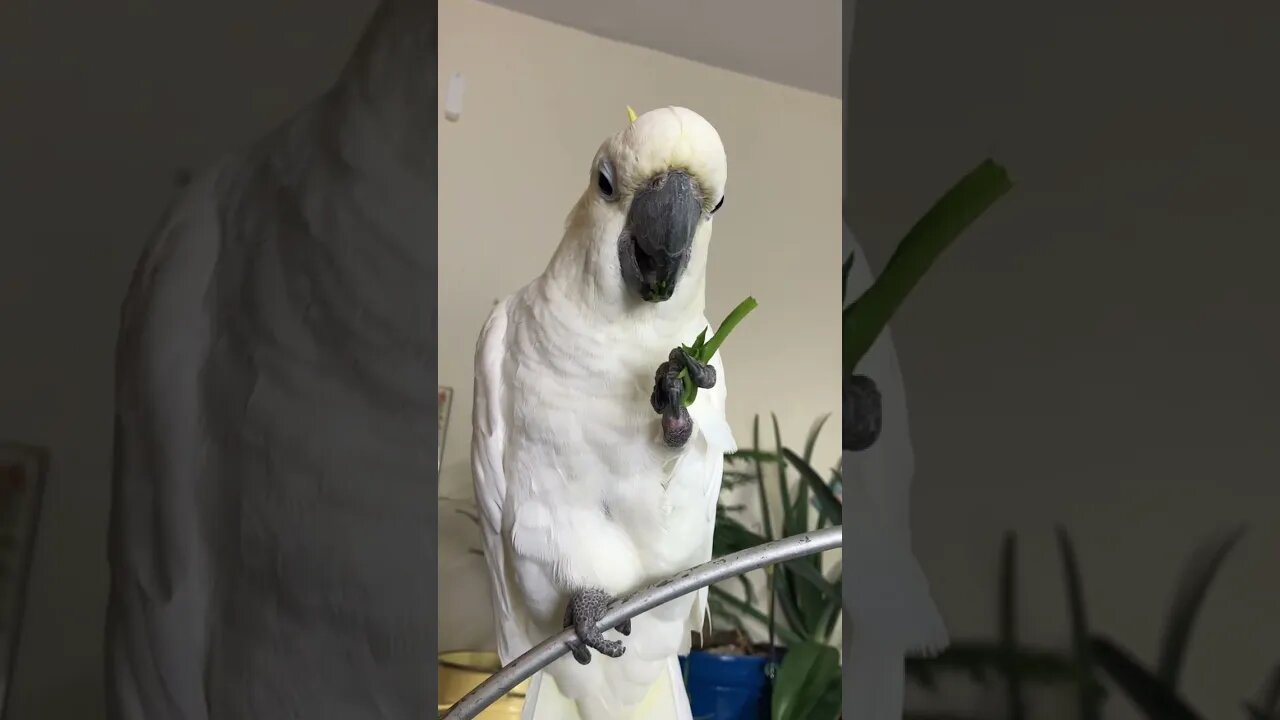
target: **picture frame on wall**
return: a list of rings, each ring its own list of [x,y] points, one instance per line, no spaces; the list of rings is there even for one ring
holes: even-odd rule
[[[449,387],[438,386],[438,449],[437,472],[441,470],[443,460],[447,428],[453,396],[453,389]]]
[[[0,718],[7,717],[7,705],[20,634],[30,570],[49,462],[49,452],[43,448],[14,442],[0,442]]]

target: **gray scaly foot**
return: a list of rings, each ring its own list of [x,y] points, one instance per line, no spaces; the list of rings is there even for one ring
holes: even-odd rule
[[[599,621],[613,602],[613,598],[602,590],[590,588],[573,593],[565,612],[564,628],[573,627],[577,635],[577,640],[568,644],[574,659],[583,666],[591,661],[589,647],[609,657],[618,658],[626,651],[621,642],[606,639],[596,627]],[[626,620],[614,629],[626,636],[631,633],[631,620]]]

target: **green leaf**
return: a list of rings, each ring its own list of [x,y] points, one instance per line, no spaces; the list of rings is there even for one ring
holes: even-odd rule
[[[761,457],[757,456],[753,458],[754,462],[759,501],[760,501],[764,533],[769,539],[774,537],[771,519],[771,513],[768,501],[762,461]],[[753,419],[752,433],[753,441],[753,448],[759,448],[759,417],[757,414]]]
[[[1057,539],[1062,560],[1070,617],[1073,651],[1081,676],[1077,683],[1080,716],[1082,720],[1101,720],[1101,705],[1094,673],[1089,630],[1080,573],[1073,544],[1065,528],[1058,526]]]
[[[1010,661],[1006,650],[1001,644],[988,641],[956,640],[946,650],[933,658],[908,657],[906,661],[907,673],[915,682],[925,684],[927,678],[942,672],[963,673],[979,680],[991,671],[996,671],[1008,665]],[[1014,660],[1020,675],[1025,681],[1052,684],[1078,679],[1079,674],[1072,659],[1055,650],[1028,648],[1024,646],[1017,650]]]
[[[1098,666],[1104,669],[1135,705],[1151,720],[1202,720],[1200,715],[1178,696],[1177,692],[1142,666],[1126,652],[1109,639],[1095,635],[1091,641],[1093,655]]]
[[[1016,535],[1011,531],[1005,533],[1002,544],[1000,571],[1000,595],[999,616],[1000,642],[1005,660],[1002,664],[1002,670],[1005,676],[1009,717],[1013,720],[1023,720],[1026,716],[1025,700],[1022,691],[1022,680],[1017,663],[1018,642],[1017,638],[1016,567],[1017,550]]]
[[[777,480],[780,494],[781,508],[784,519],[784,525],[781,531],[784,537],[805,532],[809,528],[797,528],[790,517],[792,506],[787,470],[787,461],[783,454],[784,452],[781,440],[779,424],[775,413],[771,413],[771,417],[774,437],[777,472]]]
[[[842,524],[842,504],[829,487],[813,469],[792,451],[788,449],[783,449],[783,454],[799,472],[801,477],[806,483],[818,501],[819,505],[823,514],[832,525]]]
[[[1159,657],[1156,667],[1156,675],[1171,688],[1176,689],[1195,619],[1213,581],[1227,555],[1244,534],[1244,527],[1238,527],[1210,539],[1199,546],[1186,561],[1164,623]]]
[[[781,503],[782,536],[787,537],[805,532],[807,528],[797,527],[794,507],[792,502],[787,471],[787,462],[784,457],[779,424],[776,414],[771,413],[771,418],[777,458],[777,480]],[[785,616],[795,630],[808,633],[809,627],[804,621],[807,616],[804,609],[807,605],[802,591],[789,572],[787,566],[783,565],[780,572],[775,573],[778,585],[779,599]]]
[[[827,603],[820,613],[820,618],[816,625],[820,630],[816,638],[823,642],[829,642],[834,631],[836,623],[841,616],[843,608],[843,598],[837,597],[836,599]],[[838,561],[828,581],[839,596],[842,588],[842,564]]]
[[[751,449],[742,449],[725,455],[726,460],[730,462],[734,462],[742,460],[750,460],[758,462],[777,462],[778,456],[776,453]]]
[[[775,566],[771,574],[773,581],[773,594],[789,627],[800,635],[804,635],[808,640],[808,627],[805,622],[804,615],[795,599],[796,593],[792,576],[781,566]]]
[[[735,518],[725,515],[717,518],[713,540],[713,556],[721,557],[766,543],[768,539],[752,531]]]
[[[695,340],[692,347],[695,352],[695,357],[702,359],[703,362],[710,359],[708,355],[704,360],[702,355],[706,342],[706,335],[709,329],[710,328],[704,328]]]
[[[820,643],[807,642],[789,646],[774,682],[772,704],[772,720],[836,720],[840,714],[841,696],[839,654],[835,648]]]
[[[718,597],[713,594],[709,594],[708,601],[708,607],[715,622],[718,624],[722,621],[740,632],[744,635],[749,635],[747,628],[740,615],[727,607]]]
[[[805,615],[813,618],[809,634],[824,641],[828,634],[824,632],[827,608],[832,602],[839,603],[839,597],[833,599],[825,594],[819,595],[807,592],[803,598]],[[807,482],[801,481],[796,488],[794,524],[806,532],[810,527],[810,494]],[[806,437],[802,459],[806,465],[810,464],[817,440],[830,414],[823,414],[817,418],[811,426]],[[811,568],[815,576],[822,577],[822,554],[816,553],[796,561]]]
[[[840,496],[835,489],[842,487],[842,478],[839,469],[832,469],[831,474],[826,484],[831,493],[831,497],[838,503],[842,503]],[[822,511],[821,502],[815,497],[815,505],[819,511],[816,525],[818,529],[824,528],[829,522],[829,518],[827,514]],[[811,482],[806,479],[806,483]],[[804,475],[802,471],[802,479]]]
[[[725,470],[722,475],[721,488],[722,492],[727,490],[731,490],[747,483],[754,482],[755,478],[753,474]]]
[[[713,556],[719,557],[760,545],[768,540],[749,529],[735,518],[726,515],[723,509],[718,506],[716,524],[713,539]],[[754,605],[757,601],[756,593],[747,574],[736,576],[736,580],[741,584],[746,601]]]
[[[841,599],[840,587],[833,584],[825,578],[819,570],[806,563],[801,563],[802,558],[779,564],[789,572],[794,574],[800,585],[813,590],[819,596],[835,602],[837,607]],[[821,609],[827,602],[817,604],[817,609]]]
[[[714,597],[728,608],[767,626],[769,622],[768,616],[752,605],[736,597],[719,587],[711,586],[709,592],[709,597]],[[776,630],[780,639],[788,645],[802,642],[802,639],[788,628],[779,625]]]
[[[850,255],[843,261],[842,268],[842,284],[841,288],[842,304],[847,300],[848,281],[850,272],[855,263],[856,252],[851,251]]]
[[[911,229],[899,244],[882,272],[870,288],[843,311],[842,332],[843,371],[845,376],[851,374],[899,307],[936,260],[957,237],[1013,186],[1004,168],[988,158],[955,184]]]
[[[749,574],[737,575],[737,579],[743,590],[744,601],[754,606],[758,599],[754,586],[751,584]]]
[[[830,413],[825,413],[817,419],[811,427],[805,441],[804,450],[802,457],[805,463],[808,464],[812,462],[812,457],[818,437],[825,423],[830,418]]]
[[[709,362],[720,346],[740,321],[759,305],[753,297],[748,297],[736,306],[721,324],[714,336],[709,340],[705,339],[706,328],[693,343],[699,350],[693,354],[696,359],[703,363]],[[683,405],[687,407],[696,400],[697,389],[689,375],[687,369],[682,369],[679,375],[684,385]]]
[[[794,505],[795,511],[793,522],[799,532],[809,531],[810,526],[809,507],[810,509],[809,490],[807,483],[801,482],[797,487]],[[810,465],[817,440],[823,426],[830,415],[825,413],[817,419],[811,427],[806,438],[802,458],[805,465]],[[821,563],[820,554],[815,554],[808,557],[807,561],[819,568]]]
[[[703,354],[699,359],[703,362],[709,361],[715,354],[728,336],[741,320],[759,305],[753,297],[748,297],[735,307],[720,325],[713,337],[706,341],[703,347]]]

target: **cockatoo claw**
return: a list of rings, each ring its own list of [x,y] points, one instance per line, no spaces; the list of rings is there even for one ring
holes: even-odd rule
[[[651,407],[663,417],[661,421],[664,443],[669,447],[682,448],[692,434],[692,420],[682,401],[684,390],[683,382],[679,376],[682,370],[687,370],[689,376],[698,388],[707,389],[715,386],[717,376],[715,367],[699,361],[682,347],[676,347],[669,353],[668,360],[660,364],[655,374],[654,388],[651,397]]]
[[[574,658],[579,664],[586,665],[590,663],[591,658],[588,648],[593,649],[609,657],[616,658],[623,655],[625,648],[621,642],[606,639],[597,627],[599,621],[614,600],[611,596],[599,589],[589,588],[574,593],[566,608],[564,627],[573,627],[577,635],[577,640],[569,642],[568,646]],[[614,628],[625,636],[631,633],[631,622],[629,619]]]
[[[842,402],[842,447],[844,451],[855,452],[866,450],[874,444],[880,435],[882,422],[881,396],[877,386],[871,378],[863,375],[849,375],[844,382]]]

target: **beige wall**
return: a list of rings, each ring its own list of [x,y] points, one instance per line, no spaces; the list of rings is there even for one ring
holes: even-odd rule
[[[541,272],[560,238],[564,218],[589,181],[589,164],[601,140],[625,124],[627,104],[640,112],[662,105],[685,105],[707,117],[719,130],[730,158],[726,205],[716,218],[708,283],[708,317],[716,323],[742,298],[753,294],[761,304],[725,346],[730,419],[741,444],[749,442],[752,415],[777,412],[785,438],[799,445],[815,416],[839,411],[838,283],[833,281],[839,261],[841,177],[839,100],[781,86],[575,31],[472,0],[443,0],[440,4],[440,76],[442,101],[448,78],[456,71],[466,76],[465,110],[460,122],[440,124],[439,381],[456,389],[440,484],[442,497],[471,498],[469,460],[472,365],[475,339],[495,300],[516,290]],[[457,586],[484,591],[478,560],[459,551],[475,542],[465,522],[453,526],[443,517],[440,573]],[[442,645],[481,641],[487,619],[461,591],[441,600]],[[828,467],[838,460],[838,422],[832,422],[814,457]]]
[[[1280,60],[1273,33],[1280,7],[1162,3],[1158,9],[1127,3],[1030,4],[1014,0],[981,0],[961,4],[906,0],[859,3],[853,57],[850,187],[858,238],[879,268],[900,236],[939,193],[989,152],[1008,164],[1017,187],[940,261],[898,315],[893,328],[909,401],[917,464],[913,509],[915,549],[955,635],[994,633],[999,533],[1010,528],[1021,533],[1022,632],[1031,643],[1067,643],[1066,608],[1052,526],[1063,522],[1075,536],[1092,623],[1154,663],[1161,619],[1178,569],[1193,545],[1218,526],[1244,522],[1251,526],[1206,600],[1183,675],[1186,694],[1208,718],[1243,718],[1240,706],[1280,658],[1280,356],[1277,210],[1280,109],[1267,91]],[[1042,702],[1043,718],[1076,717],[1070,696],[1059,696],[1060,714]],[[1109,718],[1133,717],[1126,701],[1113,692]]]

